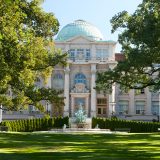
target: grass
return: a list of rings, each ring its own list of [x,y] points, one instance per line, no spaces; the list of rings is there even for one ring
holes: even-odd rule
[[[98,134],[80,133],[74,134],[38,133],[0,133],[0,160],[81,160],[107,160],[105,159],[112,160],[140,160],[146,159],[144,160],[160,159],[160,134],[156,133],[138,134]]]

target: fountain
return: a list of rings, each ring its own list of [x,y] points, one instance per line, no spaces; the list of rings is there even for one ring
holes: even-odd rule
[[[79,104],[79,109],[78,109],[76,113],[75,111],[75,123],[77,124],[77,128],[86,128],[87,124],[86,122],[87,116],[85,113],[84,109],[83,111],[82,103]]]

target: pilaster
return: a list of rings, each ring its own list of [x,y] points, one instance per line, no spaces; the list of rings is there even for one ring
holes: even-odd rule
[[[152,104],[150,103],[152,103],[151,92],[150,93],[149,88],[144,89],[146,90],[147,104],[146,102],[145,114],[147,115],[151,115],[151,108]]]
[[[96,115],[96,90],[94,89],[96,85],[95,80],[96,82],[96,64],[91,64],[91,117],[95,117]]]
[[[95,44],[92,44],[91,50],[92,58],[92,59],[96,60],[96,49]]]
[[[74,97],[75,96],[71,95],[71,117],[74,117]]]
[[[85,106],[86,104],[86,114],[88,118],[89,115],[89,108],[88,101],[89,99],[87,95],[86,99],[85,104],[86,102]]]
[[[52,81],[51,83],[52,79],[52,76],[50,76],[52,75],[48,76],[46,86],[46,88],[52,88]],[[48,102],[46,104],[46,112],[48,110],[49,112],[50,110],[51,116],[53,112],[52,108],[53,110],[52,105],[52,104]],[[35,106],[34,109],[35,110],[36,110]]]
[[[133,89],[129,91],[129,113],[130,115],[134,115],[135,113],[135,93],[134,89]]]
[[[70,73],[69,65],[65,68],[64,73],[65,71],[64,85],[64,98],[65,96],[64,103],[65,103],[64,110],[64,116],[69,116],[69,71]]]

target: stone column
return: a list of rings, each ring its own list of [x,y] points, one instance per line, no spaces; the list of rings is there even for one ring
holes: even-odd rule
[[[107,117],[110,117],[112,114],[112,94],[109,94],[108,99],[108,104],[107,113]]]
[[[71,117],[74,117],[74,98],[72,94],[71,97]]]
[[[113,84],[112,87],[112,92],[111,101],[112,99],[111,103],[112,109],[111,107],[112,113],[113,115],[115,112],[115,107],[116,103],[115,98],[115,84]]]
[[[92,55],[91,59],[94,60],[96,60],[96,49],[94,44],[92,44],[91,51],[91,55]]]
[[[111,115],[115,114],[116,98],[115,100],[115,98],[116,94],[115,96],[116,92],[115,90],[116,88],[115,84],[113,84],[112,87],[112,92],[113,93],[109,94],[109,100],[108,107],[109,105],[108,110],[108,116],[113,116]],[[112,71],[113,70],[115,66],[114,64],[110,64],[109,67]]]
[[[145,89],[146,93],[145,93],[147,98],[147,102],[145,110],[145,114],[147,115],[151,115],[151,108],[152,104],[150,103],[152,103],[151,92],[150,93],[149,88],[147,88]]]
[[[91,64],[91,117],[95,117],[96,115],[96,90],[94,88],[96,85],[95,81],[96,79],[96,64]]]
[[[48,75],[46,86],[45,84],[46,88],[52,88],[52,74],[49,76]],[[46,102],[46,106],[47,104],[46,109],[48,108],[48,111],[50,111],[50,116],[52,116],[53,112],[52,104],[50,102]],[[35,108],[34,106],[34,110],[38,110]]]
[[[135,115],[135,93],[134,89],[133,89],[129,91],[129,114],[131,115]]]
[[[88,110],[89,112],[88,103],[88,96],[84,99],[86,99],[85,106],[86,104],[86,109],[85,107],[87,118],[89,116],[88,112],[89,114]]]
[[[69,70],[69,65],[68,65],[65,70],[64,86],[64,98],[65,96],[64,103],[65,103],[64,110],[64,116],[69,116],[69,74],[70,68]]]

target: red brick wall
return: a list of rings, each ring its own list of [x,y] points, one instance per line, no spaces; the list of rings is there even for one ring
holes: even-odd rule
[[[124,54],[120,53],[115,53],[115,61],[123,61],[125,58]]]

